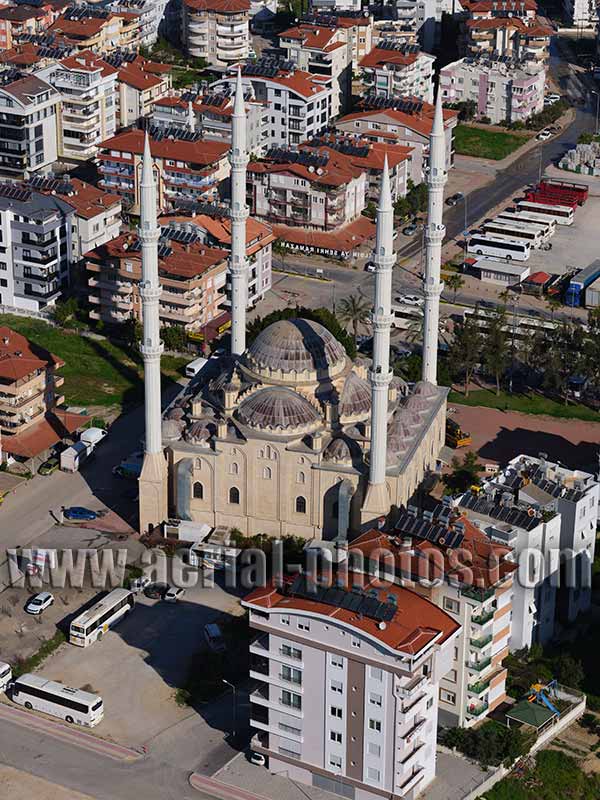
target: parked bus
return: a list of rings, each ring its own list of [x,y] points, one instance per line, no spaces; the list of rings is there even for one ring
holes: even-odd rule
[[[103,636],[111,626],[115,624],[134,607],[135,601],[133,593],[129,590],[120,588],[112,591],[88,610],[84,612],[71,622],[69,639],[70,643],[82,647],[87,647]]]
[[[532,247],[538,249],[545,245],[545,240],[540,230],[532,226],[529,226],[515,222],[510,222],[503,220],[495,220],[484,225],[484,231],[486,235],[500,236],[512,239],[528,241]]]
[[[533,212],[520,211],[511,209],[506,209],[499,214],[495,219],[500,219],[522,223],[539,225],[543,230],[545,238],[548,239],[552,237],[556,231],[556,221],[548,216],[541,214],[537,214]]]
[[[531,244],[526,241],[504,238],[497,236],[478,235],[471,237],[468,243],[468,253],[481,256],[486,256],[494,258],[503,258],[508,261],[513,260],[525,261],[529,259],[531,248]]]
[[[23,674],[11,684],[11,699],[16,703],[31,709],[64,719],[67,722],[92,727],[98,724],[103,719],[103,699],[98,695],[65,686],[57,682],[47,680],[40,675],[30,674]]]
[[[517,206],[520,211],[526,211],[544,215],[554,219],[557,224],[562,225],[571,225],[574,220],[574,209],[568,206],[551,205],[524,200],[518,202]]]

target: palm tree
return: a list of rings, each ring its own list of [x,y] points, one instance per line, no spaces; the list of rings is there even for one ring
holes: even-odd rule
[[[365,324],[369,321],[370,313],[370,304],[360,293],[351,295],[341,300],[337,311],[337,315],[341,322],[352,327],[355,343],[356,344],[359,326]]]
[[[551,321],[553,324],[554,320],[555,313],[562,305],[561,301],[554,297],[549,297],[546,301],[547,306],[551,314]]]
[[[457,273],[451,273],[445,280],[445,284],[447,288],[453,292],[453,302],[456,302],[456,297],[458,292],[463,286],[465,281],[463,277]]]

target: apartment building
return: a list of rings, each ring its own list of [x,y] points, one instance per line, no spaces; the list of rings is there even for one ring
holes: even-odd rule
[[[55,372],[64,366],[64,362],[44,349],[32,344],[27,338],[3,325],[0,329],[0,433],[3,437],[6,448],[10,449],[10,438],[32,430],[45,415],[47,411],[51,411],[64,400],[59,391],[65,380]],[[0,442],[0,454],[2,449]]]
[[[459,626],[447,613],[417,594],[394,585],[378,591],[364,575],[345,572],[331,588],[311,584],[309,576],[299,576],[279,589],[271,586],[254,590],[241,604],[248,609],[250,626],[256,637],[250,646],[251,659],[250,674],[257,684],[250,694],[250,725],[256,733],[251,743],[254,750],[268,756],[270,772],[286,774],[290,779],[357,800],[380,800],[381,796],[416,799],[435,778],[439,681],[449,668]]]
[[[77,49],[68,43],[64,43],[52,34],[33,37],[37,40],[14,44],[10,50],[0,50],[0,63],[9,66],[26,71],[33,71],[47,67],[59,60],[73,54]],[[42,40],[46,44],[39,44]]]
[[[117,112],[118,126],[125,127],[138,124],[141,119],[149,115],[155,102],[169,93],[172,85],[171,66],[146,59],[138,55],[134,57],[119,54],[108,58],[109,62],[118,67],[117,84]]]
[[[52,24],[54,18],[51,6],[6,5],[0,8],[0,50],[9,50],[24,36],[42,33]]]
[[[340,35],[350,45],[352,70],[357,70],[361,60],[373,48],[374,24],[373,16],[365,11],[355,12],[340,10],[333,8],[320,12],[313,3],[312,13],[304,15],[300,20],[300,27],[305,25],[328,28]]]
[[[548,62],[550,39],[553,33],[552,24],[537,17],[532,18],[513,16],[511,11],[505,16],[479,16],[465,21],[461,45],[462,52],[466,55],[475,56],[482,54],[505,56],[518,59],[527,57],[544,63]]]
[[[594,28],[598,23],[598,8],[595,0],[563,0],[563,11],[566,19],[579,29],[584,28]]]
[[[57,119],[60,97],[57,91],[49,84],[35,76],[13,70],[6,70],[0,76],[0,174],[16,177],[21,177],[26,173],[47,171],[56,160],[58,155],[57,140]]]
[[[517,568],[511,559],[511,548],[495,542],[446,501],[432,510],[420,512],[413,505],[400,512],[390,533],[373,530],[364,533],[350,543],[348,559],[354,565],[363,563],[362,570],[385,580],[392,580],[426,598],[452,617],[460,628],[455,640],[448,671],[441,677],[439,684],[439,712],[441,725],[469,727],[479,722],[506,700],[506,670],[501,663],[508,653],[513,603],[513,576]]]
[[[161,326],[182,326],[187,333],[199,333],[210,323],[224,314],[226,277],[228,254],[225,249],[207,247],[195,233],[186,233],[176,227],[162,227],[159,245],[159,277],[162,290],[159,306]],[[109,324],[118,324],[130,319],[142,320],[140,289],[142,281],[141,246],[136,235],[130,233],[122,235],[87,254],[86,260],[91,318],[101,320]]]
[[[38,77],[46,81],[60,93],[61,101],[58,112],[57,139],[59,156],[68,160],[85,161],[96,156],[100,143],[114,135],[117,126],[116,111],[116,86],[117,70],[88,50],[55,62],[36,73]]]
[[[62,287],[68,283],[72,254],[72,225],[74,208],[55,196],[48,196],[14,184],[0,184],[0,222],[2,259],[0,263],[0,304],[26,310],[37,311],[54,304],[60,295]]]
[[[310,7],[316,12],[325,14],[338,12],[349,13],[360,13],[362,9],[362,4],[361,0],[313,0]]]
[[[423,167],[427,163],[429,148],[429,139],[433,125],[434,105],[409,98],[396,97],[388,100],[371,96],[362,103],[362,109],[343,117],[336,122],[336,130],[342,133],[357,135],[368,141],[383,143],[394,143],[411,148],[410,178],[416,185],[423,180]],[[453,143],[454,131],[458,121],[457,112],[444,108],[443,113],[446,144],[446,169],[449,170],[454,165],[454,147]]]
[[[210,202],[217,199],[220,184],[228,178],[230,170],[228,159],[228,144],[202,139],[199,134],[190,132],[185,135],[180,131],[150,129],[150,146],[156,174],[158,207],[161,214],[177,207],[181,201]],[[99,183],[101,187],[122,197],[123,207],[133,214],[139,214],[139,184],[141,180],[141,165],[144,146],[144,131],[132,130],[120,134],[104,142],[98,156],[98,170],[101,176]]]
[[[525,121],[534,114],[541,112],[543,108],[546,74],[544,65],[539,62],[526,61],[508,62],[495,58],[483,56],[476,58],[464,58],[449,64],[440,71],[440,86],[444,103],[457,103],[471,100],[476,103],[477,116],[488,117],[492,123]]]
[[[515,492],[518,501],[528,505],[535,515],[547,516],[556,512],[560,518],[560,583],[557,594],[557,617],[562,624],[572,623],[580,613],[584,613],[591,608],[591,566],[595,558],[596,528],[598,519],[599,485],[596,475],[583,471],[571,469],[559,463],[549,461],[543,453],[536,457],[522,455],[513,459],[502,473],[507,489]]]
[[[391,40],[385,40],[376,46],[360,61],[360,72],[367,91],[381,97],[389,98],[395,95],[406,97],[414,97],[428,103],[433,103],[433,67],[435,56],[421,51],[418,45],[407,45]]]
[[[365,207],[368,185],[366,169],[353,165],[352,161],[337,152],[305,150],[299,152],[282,150],[274,148],[261,161],[249,162],[247,176],[247,202],[251,214],[285,225],[299,225],[306,229],[316,229],[331,230],[348,224],[359,217]]]
[[[287,147],[297,145],[306,140],[311,136],[319,135],[327,129],[332,115],[333,91],[330,78],[311,74],[297,69],[290,61],[281,61],[266,58],[244,65],[242,69],[243,85],[248,88],[252,99],[268,108],[270,113],[265,146],[273,145]],[[236,77],[232,75],[212,84],[213,91],[221,91],[226,85],[233,92]]]
[[[211,65],[225,66],[242,61],[248,57],[250,36],[249,31],[250,9],[250,0],[183,0],[181,38],[185,50],[191,56],[204,59]]]
[[[153,126],[198,131],[204,139],[231,143],[231,122],[233,110],[233,97],[228,84],[218,90],[202,94],[187,92],[180,96],[169,95],[160,99],[153,103],[150,118]],[[261,155],[268,143],[270,120],[269,110],[266,104],[253,100],[249,91],[245,101],[247,151],[256,156]]]
[[[252,308],[263,299],[272,284],[272,245],[276,239],[270,226],[250,216],[246,222],[246,255],[249,272],[248,277],[247,302],[248,308]],[[215,211],[212,215],[197,213],[185,217],[177,216],[163,218],[163,222],[181,231],[194,233],[199,236],[201,242],[209,247],[231,251],[231,222],[229,217],[220,215]],[[223,307],[230,309],[230,276],[228,272],[226,281],[227,297]]]
[[[113,12],[131,12],[139,15],[140,25],[139,42],[140,46],[147,47],[151,46],[156,43],[159,35],[159,31],[165,12],[169,0],[116,0],[109,5]]]
[[[334,118],[348,110],[352,99],[352,49],[345,30],[337,27],[330,28],[313,24],[302,23],[281,33],[279,37],[279,47],[285,53],[285,57],[299,69],[313,75],[321,75],[331,79],[332,93],[331,114]]]
[[[26,184],[27,188],[56,197],[73,207],[74,213],[72,220],[72,262],[77,263],[89,251],[117,237],[120,233],[122,202],[120,196],[105,192],[92,185],[70,176],[58,179],[54,178],[35,177]]]
[[[116,13],[89,5],[77,5],[68,7],[56,20],[50,27],[49,31],[70,41],[80,50],[91,50],[96,53],[105,55],[119,49],[134,49],[140,46],[140,35],[141,27],[139,14],[125,11]]]

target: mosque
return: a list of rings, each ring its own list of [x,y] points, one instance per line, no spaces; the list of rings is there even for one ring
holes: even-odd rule
[[[242,533],[332,538],[354,531],[388,513],[392,505],[405,506],[429,470],[434,469],[444,441],[447,390],[436,383],[441,260],[443,189],[446,179],[441,100],[439,96],[430,144],[428,225],[426,235],[423,379],[411,387],[393,375],[389,362],[390,346],[393,252],[393,213],[387,165],[383,169],[373,261],[376,269],[372,319],[374,339],[372,361],[351,361],[341,343],[322,325],[305,319],[279,320],[263,330],[246,346],[246,294],[247,290],[245,177],[246,173],[245,117],[241,79],[238,75],[233,117],[231,160],[231,199],[232,245],[230,258],[232,323],[230,355],[212,360],[162,416],[160,398],[159,286],[157,248],[159,231],[151,157],[147,146],[142,169],[140,235],[144,277],[142,292],[144,334],[141,349],[145,367],[146,453],[140,481],[140,528],[143,533],[170,517],[238,528]]]

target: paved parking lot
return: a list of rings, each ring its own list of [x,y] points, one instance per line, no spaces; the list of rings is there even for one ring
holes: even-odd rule
[[[205,588],[199,587],[188,589],[183,600],[175,605],[140,597],[133,612],[103,638],[88,648],[82,649],[66,644],[43,664],[39,671],[45,677],[76,687],[89,686],[104,698],[105,718],[93,731],[99,735],[128,746],[139,747],[196,712],[188,707],[179,707],[174,700],[175,691],[185,680],[190,659],[204,645],[203,630],[206,624],[226,614],[240,614],[239,600],[218,587]]]

